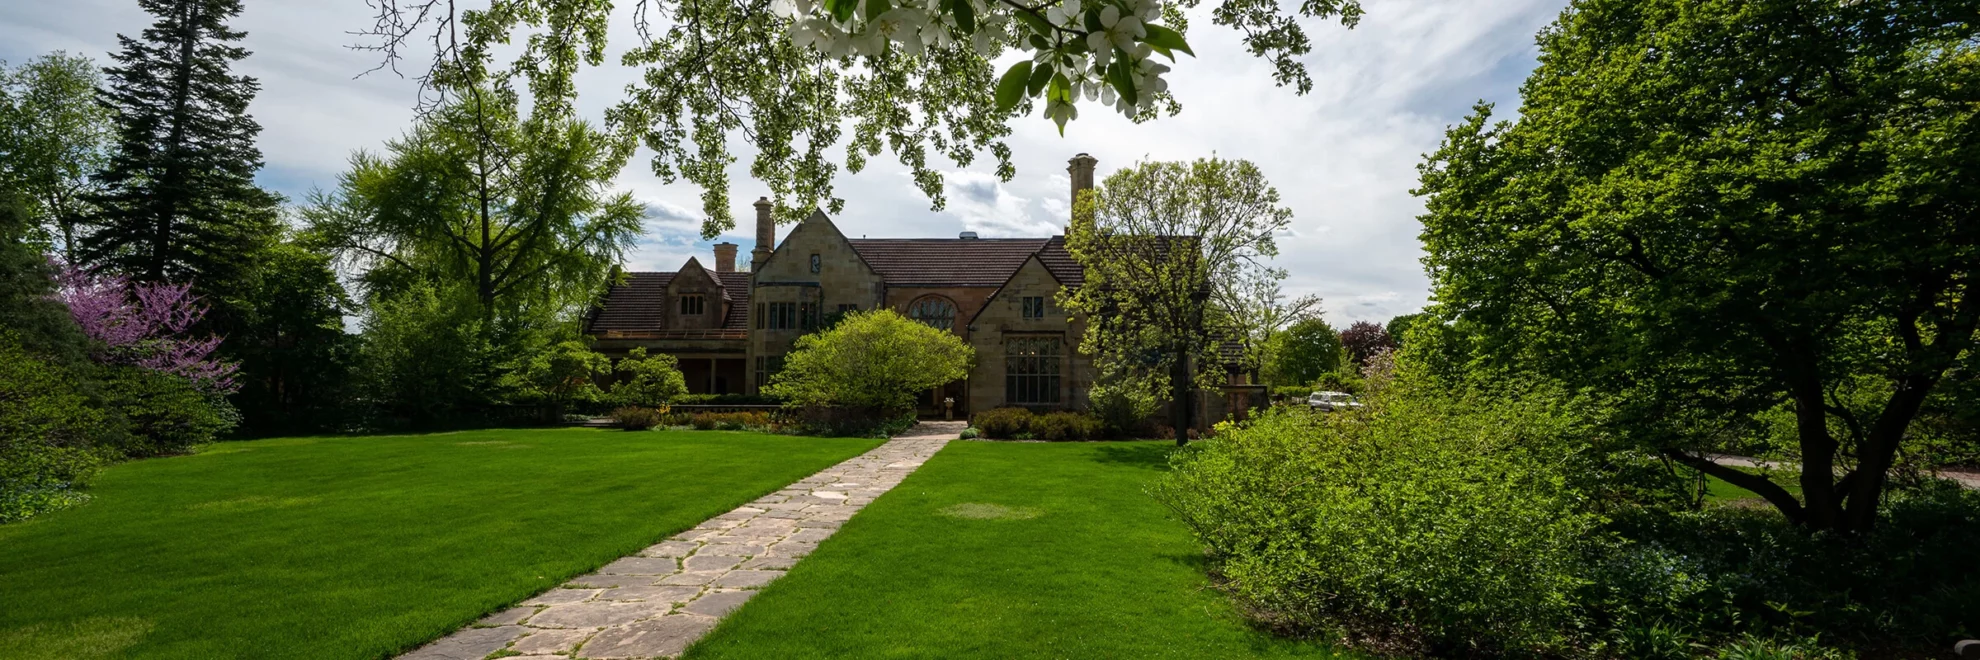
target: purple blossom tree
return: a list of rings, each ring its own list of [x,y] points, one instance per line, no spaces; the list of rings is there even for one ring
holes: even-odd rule
[[[234,377],[239,365],[212,357],[222,340],[219,336],[191,337],[188,332],[208,312],[187,285],[134,283],[124,276],[105,276],[58,261],[56,298],[64,303],[84,334],[101,344],[94,357],[104,363],[124,364],[183,377],[204,391],[229,395],[239,389]]]

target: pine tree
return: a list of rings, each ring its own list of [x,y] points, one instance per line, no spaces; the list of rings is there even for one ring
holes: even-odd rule
[[[246,35],[225,25],[241,10],[240,0],[139,0],[142,7],[159,19],[137,39],[119,35],[121,50],[106,71],[110,84],[103,97],[116,113],[119,148],[103,175],[96,231],[83,243],[82,258],[93,265],[106,266],[141,281],[189,282],[222,307],[251,267],[257,251],[275,236],[277,197],[255,186],[252,178],[263,162],[254,141],[261,127],[245,112],[259,86],[253,78],[231,75],[230,66],[250,53],[234,43]]]

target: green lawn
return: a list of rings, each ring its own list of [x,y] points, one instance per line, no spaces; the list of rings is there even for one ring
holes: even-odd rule
[[[108,469],[92,490],[94,502],[0,529],[0,658],[377,658],[412,647],[879,444],[875,440],[807,438],[724,432],[645,432],[557,429],[480,431],[411,436],[296,438],[221,444],[197,455],[128,463]]]
[[[890,493],[877,500],[790,572],[736,612],[688,654],[689,658],[1162,658],[1332,657],[1326,646],[1282,640],[1250,628],[1221,594],[1208,588],[1201,553],[1184,528],[1142,490],[1165,469],[1169,445],[1162,442],[1058,444],[954,442]]]

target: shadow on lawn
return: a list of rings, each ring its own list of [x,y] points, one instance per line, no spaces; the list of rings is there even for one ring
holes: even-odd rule
[[[1111,444],[1098,446],[1097,462],[1164,471],[1169,467],[1169,456],[1175,449],[1170,445],[1149,443],[1137,443],[1133,444]]]

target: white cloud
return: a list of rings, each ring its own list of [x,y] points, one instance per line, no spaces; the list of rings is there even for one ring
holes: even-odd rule
[[[988,158],[948,175],[948,210],[937,213],[904,176],[904,169],[882,155],[864,173],[842,176],[836,185],[848,208],[834,220],[852,236],[953,236],[964,229],[992,235],[1047,235],[1060,232],[1067,214],[1066,159],[1082,151],[1100,158],[1100,176],[1141,159],[1189,159],[1212,155],[1253,160],[1266,172],[1295,214],[1294,230],[1280,239],[1280,265],[1290,270],[1289,293],[1323,295],[1332,321],[1379,320],[1418,309],[1429,296],[1417,237],[1422,203],[1407,192],[1417,183],[1415,167],[1480,97],[1497,102],[1506,116],[1517,106],[1516,88],[1534,63],[1533,35],[1562,9],[1567,0],[1388,0],[1370,4],[1360,26],[1350,31],[1332,23],[1309,23],[1314,91],[1304,97],[1271,84],[1269,64],[1246,54],[1236,35],[1199,14],[1188,37],[1202,58],[1184,58],[1169,76],[1185,107],[1183,114],[1139,126],[1092,106],[1061,135],[1039,116],[1017,119],[1009,142],[1018,174],[1011,182],[996,181]],[[382,72],[352,79],[378,62],[374,53],[349,50],[354,32],[372,26],[370,10],[358,0],[311,3],[251,3],[234,26],[249,33],[244,44],[254,52],[240,67],[264,86],[251,109],[264,128],[260,143],[268,164],[261,181],[293,198],[313,187],[330,188],[352,149],[375,148],[405,130],[418,89],[413,82]],[[118,32],[135,35],[152,21],[132,0],[0,3],[0,59],[17,62],[53,49],[67,49],[107,61]],[[660,182],[637,156],[617,183],[647,204],[649,235],[629,258],[631,268],[674,270],[691,254],[708,260],[708,241],[699,240],[700,192],[688,184]],[[749,151],[731,169],[731,211],[740,225],[717,238],[753,247],[753,201],[766,190],[748,178]],[[596,120],[637,73],[610,66],[581,73],[579,109]],[[614,24],[615,52],[631,42],[630,25]]]

